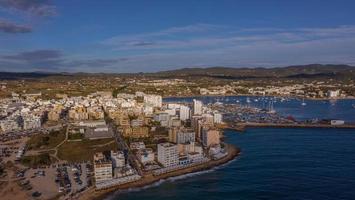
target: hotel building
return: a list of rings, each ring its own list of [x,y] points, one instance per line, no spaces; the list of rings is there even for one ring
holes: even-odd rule
[[[158,144],[158,161],[165,167],[169,167],[178,165],[179,161],[178,153],[178,149],[177,145],[170,143],[160,143],[162,144]]]

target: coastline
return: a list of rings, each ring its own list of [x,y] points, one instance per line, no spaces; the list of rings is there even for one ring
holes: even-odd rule
[[[235,126],[230,126],[222,127],[225,129],[234,130],[243,132],[244,131],[248,128],[328,128],[326,129],[330,128],[349,129],[355,129],[355,125],[351,124],[338,125],[322,124],[283,124],[263,123],[239,123]]]
[[[204,97],[234,97],[232,96],[239,97],[244,97],[242,96],[249,97],[273,97],[286,98],[290,98],[301,99],[304,97],[296,96],[292,96],[274,95],[262,95],[244,94],[235,94],[217,95],[210,95],[212,94],[206,95],[201,95],[197,94],[195,95],[177,96],[178,95],[172,96],[163,96],[163,99],[168,98],[185,98]],[[355,100],[355,97],[347,97],[329,98],[325,98],[327,97],[321,98],[310,98],[305,97],[304,99],[309,100],[320,100],[318,101],[325,100]]]
[[[151,185],[160,180],[164,180],[173,177],[175,177],[192,173],[197,172],[208,170],[215,167],[222,165],[234,159],[239,155],[241,151],[239,148],[229,144],[227,144],[226,147],[228,152],[227,156],[217,160],[212,160],[206,163],[187,168],[182,169],[174,171],[164,174],[158,176],[148,175],[137,181],[113,187],[108,189],[100,190],[96,190],[92,187],[80,195],[77,199],[84,200],[98,200],[103,199],[118,190],[125,190],[133,188],[140,188]]]

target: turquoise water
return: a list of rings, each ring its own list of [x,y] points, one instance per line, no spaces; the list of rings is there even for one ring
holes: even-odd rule
[[[241,147],[242,153],[237,159],[225,165],[206,172],[202,172],[165,180],[146,188],[127,191],[119,191],[108,199],[132,200],[153,199],[159,200],[168,199],[172,200],[179,199],[207,199],[211,200],[224,199],[301,199],[355,199],[355,130],[337,129],[291,129],[262,128],[258,129],[248,129],[243,133],[232,131],[225,131],[226,142]],[[346,120],[355,121],[355,116],[351,108],[352,100],[339,101],[334,105],[330,105],[326,102],[308,102],[303,115],[299,113],[297,99],[287,103],[294,106],[289,108],[285,105],[278,108],[288,114],[316,117],[326,112],[328,117],[339,116]]]

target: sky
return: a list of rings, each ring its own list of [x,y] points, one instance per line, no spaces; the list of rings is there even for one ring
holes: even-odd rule
[[[355,65],[355,0],[202,0],[132,0],[128,1],[104,0],[0,0],[0,71],[21,72],[43,71],[48,72],[103,72],[107,73],[152,72],[189,67],[210,67],[214,66],[239,67],[276,67],[316,63],[325,64],[344,64]]]

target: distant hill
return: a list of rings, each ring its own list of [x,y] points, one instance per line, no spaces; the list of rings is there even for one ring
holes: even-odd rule
[[[68,76],[69,74],[54,73],[42,72],[0,72],[0,80],[10,80],[27,79],[31,79],[44,78],[52,76]]]
[[[199,68],[186,68],[168,71],[165,71],[154,73],[154,75],[163,76],[182,76],[180,77],[189,76],[206,76],[232,78],[273,78],[277,77],[282,78],[306,78],[343,77],[355,77],[355,67],[347,65],[331,65],[311,64],[309,65],[303,65],[283,67],[271,68],[237,68],[221,67]]]
[[[157,72],[155,73],[126,73],[122,74],[118,73],[114,73],[110,74],[106,73],[63,73],[33,72],[26,73],[6,72],[0,72],[0,80],[34,79],[39,78],[49,78],[55,76],[71,77],[86,76],[95,76],[99,77],[112,76],[147,76],[165,78],[179,78],[199,76],[205,76],[217,78],[230,79],[277,78],[283,78],[298,79],[302,78],[306,79],[317,78],[321,79],[328,78],[355,78],[355,67],[347,65],[331,65],[312,64],[308,65],[303,65],[269,68],[243,68],[221,67],[197,68],[185,68],[174,70]]]

